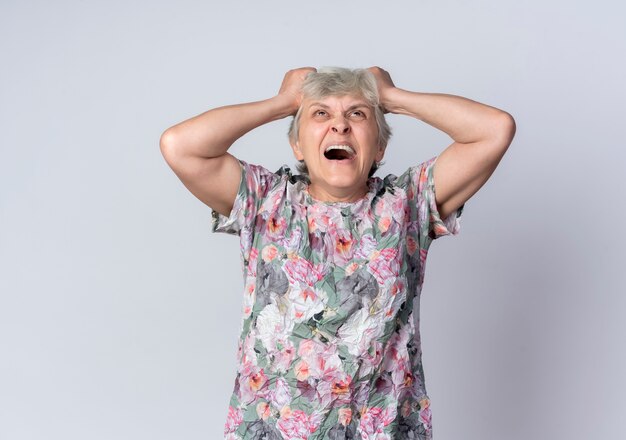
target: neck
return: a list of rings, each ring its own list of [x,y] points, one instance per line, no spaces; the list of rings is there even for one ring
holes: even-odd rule
[[[367,193],[369,189],[367,183],[365,183],[360,187],[356,189],[352,188],[332,188],[334,187],[327,188],[311,183],[307,189],[310,196],[319,201],[330,202],[354,202],[363,198]]]

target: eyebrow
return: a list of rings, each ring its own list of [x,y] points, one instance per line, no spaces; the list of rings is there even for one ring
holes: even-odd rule
[[[372,107],[371,106],[365,102],[361,102],[361,103],[354,104],[349,107],[348,107],[346,111],[354,110],[354,109],[363,107],[368,109]],[[330,109],[331,108],[327,105],[321,102],[314,102],[309,105],[309,108],[316,106],[318,106],[326,109]]]

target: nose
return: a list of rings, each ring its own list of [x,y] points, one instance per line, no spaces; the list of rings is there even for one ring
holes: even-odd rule
[[[343,117],[340,118],[336,118],[332,125],[332,130],[335,134],[336,133],[346,134],[350,132],[350,127]]]

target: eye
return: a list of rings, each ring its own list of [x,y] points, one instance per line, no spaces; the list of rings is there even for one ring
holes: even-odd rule
[[[359,118],[365,118],[366,116],[366,114],[361,110],[355,110],[350,114],[354,117]]]
[[[314,112],[314,116],[326,116],[327,114],[325,110],[323,110],[319,109]]]

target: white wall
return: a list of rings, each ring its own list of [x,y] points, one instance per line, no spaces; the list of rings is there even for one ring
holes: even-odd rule
[[[304,66],[384,67],[402,89],[460,95],[507,110],[517,121],[517,137],[489,182],[465,205],[460,236],[440,238],[431,246],[421,308],[424,363],[436,439],[623,439],[626,383],[624,249],[624,104],[626,97],[624,9],[620,2],[532,1],[395,1],[325,2],[3,1],[0,10],[0,440],[220,439],[234,380],[242,288],[237,238],[210,232],[210,210],[185,189],[162,158],[157,141],[165,128],[215,106],[267,98],[275,94],[287,69]],[[395,132],[381,174],[395,173],[441,152],[451,141],[445,134],[416,120],[390,115]],[[232,146],[234,155],[272,169],[293,162],[286,139],[287,119],[257,129]]]

